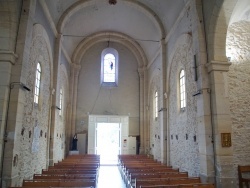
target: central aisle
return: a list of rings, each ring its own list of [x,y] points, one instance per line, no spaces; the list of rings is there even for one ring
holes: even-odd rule
[[[98,185],[97,188],[126,188],[126,187],[121,177],[120,173],[118,169],[118,166],[114,165],[107,166],[101,165],[99,171]]]

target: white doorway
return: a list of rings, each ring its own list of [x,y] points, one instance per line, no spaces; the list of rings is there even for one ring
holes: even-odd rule
[[[117,157],[120,153],[120,145],[121,147],[120,138],[120,124],[118,123],[97,123],[96,130],[96,152],[99,156],[100,154],[100,163],[103,165],[115,165],[118,163],[118,159]]]
[[[101,157],[101,164],[108,165],[117,165],[118,161],[117,154],[128,154],[128,143],[127,145],[128,135],[129,120],[128,116],[115,116],[95,115],[89,115],[88,128],[88,154],[99,154]]]

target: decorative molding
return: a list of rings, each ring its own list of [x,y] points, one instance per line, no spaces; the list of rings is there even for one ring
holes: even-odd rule
[[[229,70],[229,66],[232,64],[229,62],[211,61],[210,63],[206,64],[207,69],[208,73],[212,72],[213,71],[221,71],[228,72]]]
[[[15,64],[18,57],[19,56],[12,51],[0,51],[0,61],[9,62],[14,65]]]
[[[142,67],[147,66],[148,62],[147,63],[147,58],[141,46],[132,38],[122,33],[115,32],[109,31],[103,31],[105,32],[101,32],[95,33],[87,37],[80,42],[77,47],[74,51],[72,57],[72,62],[76,64],[80,64],[80,61],[85,53],[90,47],[99,42],[108,41],[108,40],[122,44],[128,48],[134,55],[135,56],[138,63],[138,68]]]

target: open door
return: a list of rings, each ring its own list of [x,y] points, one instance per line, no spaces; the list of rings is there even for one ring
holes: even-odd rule
[[[118,154],[127,154],[128,152],[128,146],[126,142],[127,139],[128,141],[128,116],[108,116],[94,115],[90,115],[89,117],[88,132],[88,154],[98,154],[102,155],[106,157],[114,155],[117,157]]]

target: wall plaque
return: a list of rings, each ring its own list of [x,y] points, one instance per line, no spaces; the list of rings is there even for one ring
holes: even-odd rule
[[[222,147],[231,147],[232,143],[231,145],[231,133],[221,133],[221,141]]]

